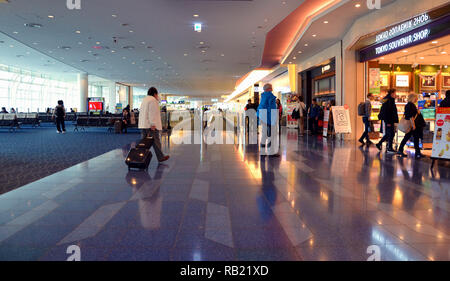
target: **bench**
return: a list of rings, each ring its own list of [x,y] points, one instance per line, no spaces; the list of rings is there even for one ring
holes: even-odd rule
[[[15,130],[19,128],[19,123],[18,123],[16,114],[0,114],[0,127],[7,128],[8,128],[10,132],[14,132]]]
[[[40,124],[39,115],[36,113],[17,113],[17,121],[19,124],[20,125],[32,125],[33,129],[34,128],[41,125]]]

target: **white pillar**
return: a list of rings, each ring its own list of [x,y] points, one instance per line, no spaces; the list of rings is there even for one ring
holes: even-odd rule
[[[80,112],[85,112],[87,111],[87,107],[88,89],[88,74],[86,73],[80,73],[82,74],[78,74],[78,81],[80,88],[80,108],[77,110]]]
[[[109,112],[111,113],[115,113],[115,109],[117,101],[116,100],[116,83],[114,82],[110,82],[109,85],[109,90],[110,88],[109,95]]]

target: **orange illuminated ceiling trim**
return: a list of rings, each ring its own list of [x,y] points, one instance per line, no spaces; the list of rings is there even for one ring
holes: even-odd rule
[[[263,68],[272,68],[280,63],[285,54],[303,33],[307,28],[312,19],[317,15],[334,5],[339,4],[343,0],[305,0],[301,5],[276,26],[267,34],[265,44],[261,66]]]

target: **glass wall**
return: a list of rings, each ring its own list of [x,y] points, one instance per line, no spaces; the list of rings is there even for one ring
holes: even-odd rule
[[[75,74],[63,76],[54,76],[41,74],[21,69],[0,64],[0,107],[6,107],[8,111],[12,108],[18,109],[19,112],[44,112],[48,107],[52,108],[56,106],[58,100],[63,100],[65,104],[66,108],[79,108],[80,104],[79,92],[80,93],[79,85]]]
[[[147,93],[148,89],[137,87],[133,87],[133,108],[140,108],[141,104],[143,100],[147,95]]]

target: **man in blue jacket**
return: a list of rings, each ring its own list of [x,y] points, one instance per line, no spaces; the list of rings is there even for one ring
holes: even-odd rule
[[[279,156],[279,153],[273,153],[273,151],[277,151],[278,147],[275,147],[273,142],[278,135],[277,133],[272,134],[272,130],[276,130],[277,128],[278,115],[277,112],[276,97],[272,94],[273,89],[271,84],[265,84],[263,90],[264,88],[264,93],[262,93],[261,98],[260,104],[257,111],[257,114],[261,122],[262,127],[262,131],[261,146],[263,149],[266,145],[266,141],[269,140],[269,145],[271,153],[268,153],[272,156]]]

